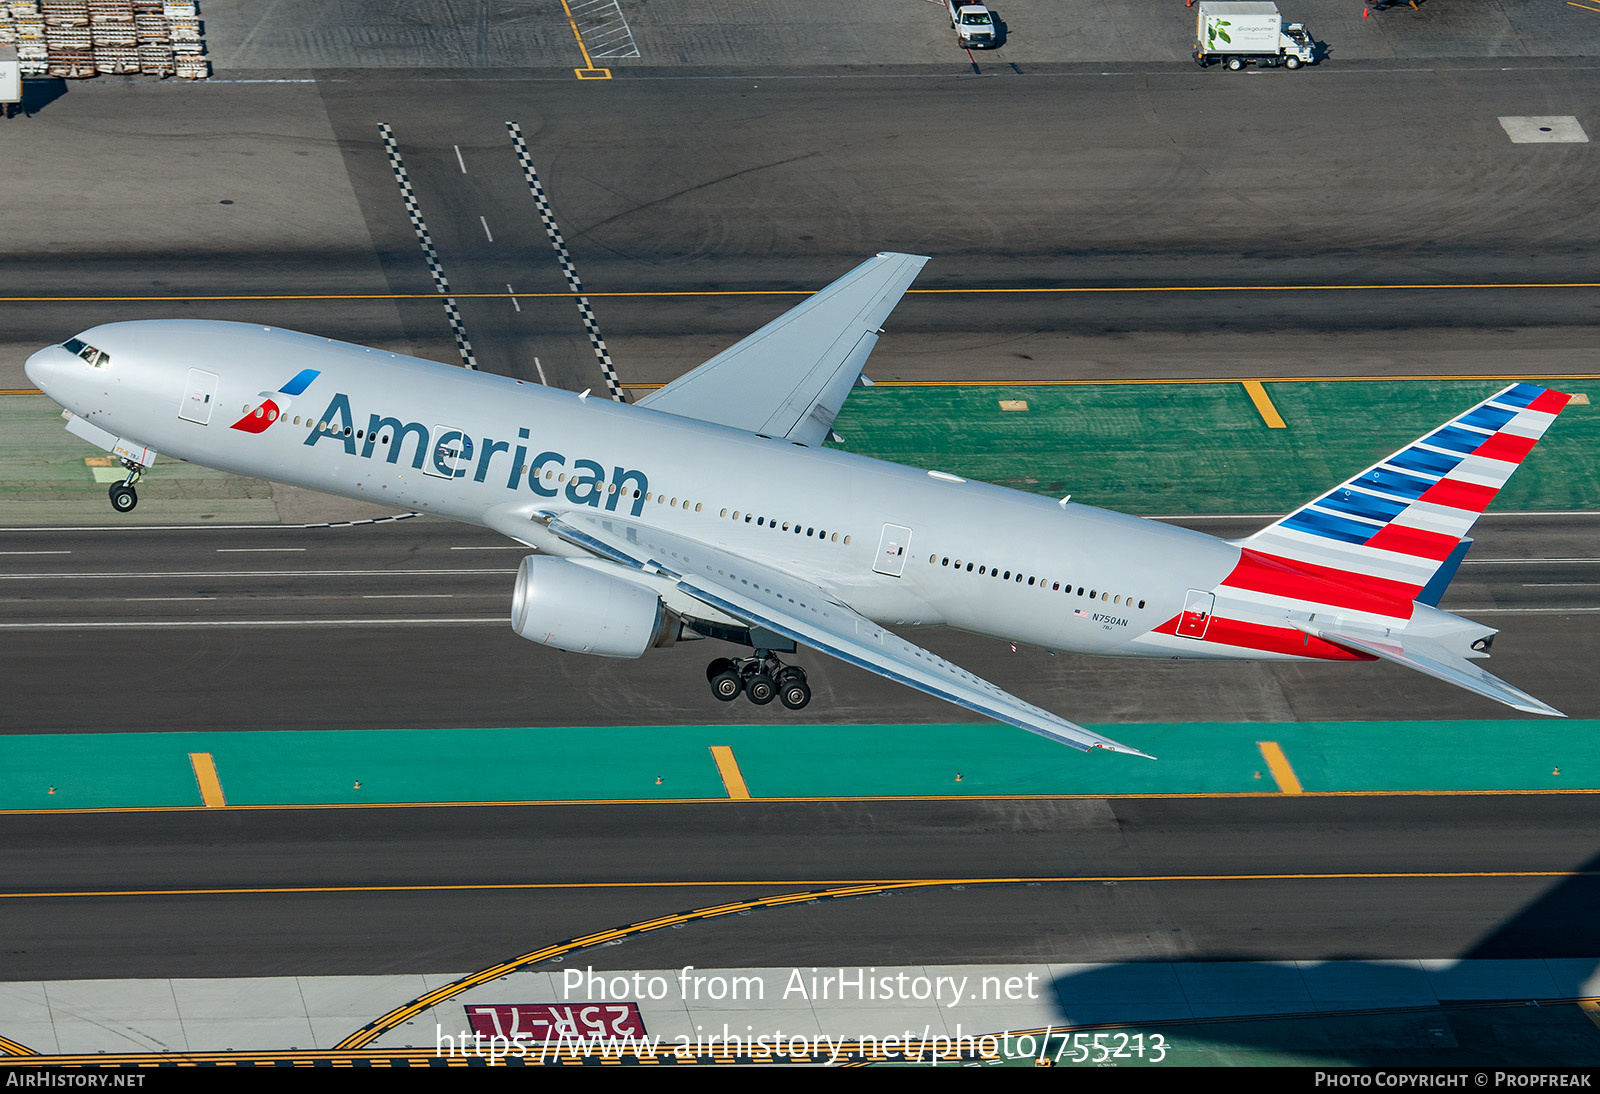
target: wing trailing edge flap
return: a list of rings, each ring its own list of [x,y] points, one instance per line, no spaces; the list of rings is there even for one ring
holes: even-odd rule
[[[822,443],[877,341],[877,333],[928,259],[915,255],[882,252],[752,334],[661,389],[639,400],[638,406],[815,446]]]
[[[1427,637],[1390,634],[1379,636],[1349,629],[1322,625],[1316,621],[1293,620],[1296,627],[1319,638],[1396,663],[1525,712],[1565,718],[1562,712],[1525,693],[1479,667],[1442,643]]]
[[[619,519],[587,514],[548,514],[548,530],[556,536],[610,560],[673,579],[677,589],[718,612],[772,632],[964,708],[1083,751],[1097,748],[1150,758],[1146,754],[1027,703],[983,679],[880,627],[813,583],[694,540]]]

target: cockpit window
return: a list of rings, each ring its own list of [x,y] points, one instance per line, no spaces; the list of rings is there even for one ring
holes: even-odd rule
[[[85,343],[79,339],[73,338],[62,344],[64,348],[74,353],[96,368],[103,368],[109,366],[109,355],[102,351]]]

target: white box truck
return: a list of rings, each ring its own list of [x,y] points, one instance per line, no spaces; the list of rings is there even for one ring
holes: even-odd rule
[[[16,47],[12,45],[0,46],[0,118],[8,118],[12,111],[12,105],[22,102],[22,88],[20,63]]]
[[[1263,67],[1284,66],[1293,69],[1313,62],[1315,46],[1302,23],[1284,24],[1275,3],[1258,0],[1199,0],[1194,58],[1201,67],[1218,62],[1236,71],[1252,63]]]

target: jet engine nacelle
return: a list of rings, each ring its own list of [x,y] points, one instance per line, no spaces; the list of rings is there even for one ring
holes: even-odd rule
[[[657,595],[644,587],[610,577],[596,569],[553,556],[529,555],[522,560],[518,571],[512,605],[512,627],[519,635],[534,642],[573,652],[616,658],[636,658],[652,647],[673,643],[682,626]]]

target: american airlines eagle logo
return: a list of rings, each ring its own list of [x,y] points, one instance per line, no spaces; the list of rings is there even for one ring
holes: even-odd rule
[[[230,427],[236,430],[257,434],[261,433],[287,412],[292,397],[302,394],[320,374],[320,370],[304,369],[298,373],[277,392],[262,392],[257,397],[259,401],[255,407],[246,411],[243,417]]]

